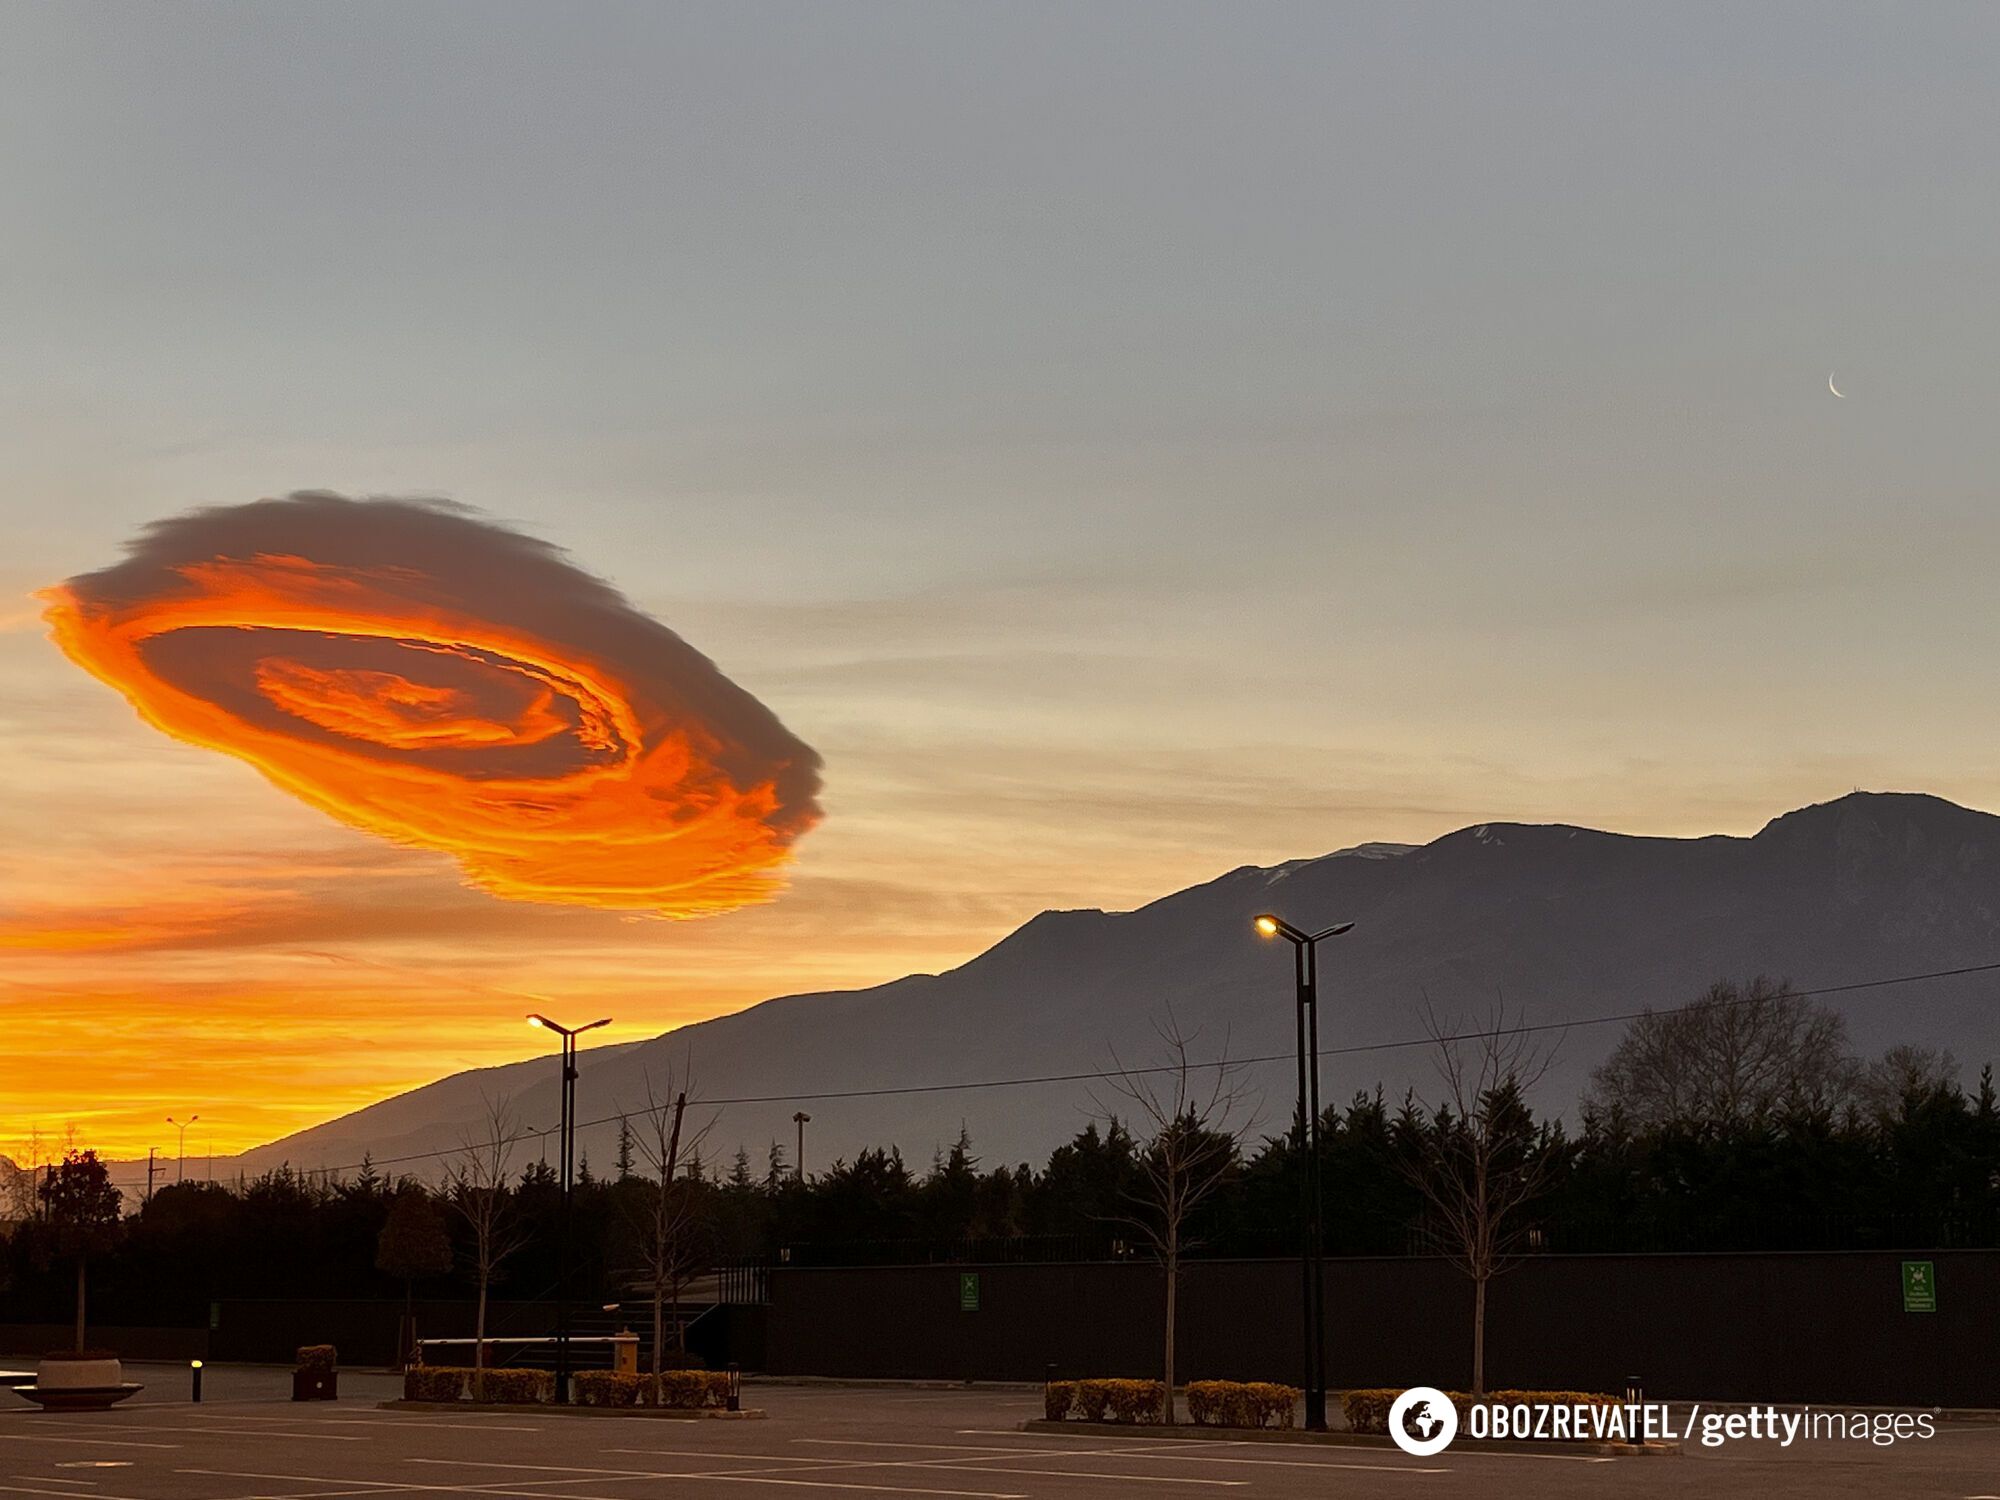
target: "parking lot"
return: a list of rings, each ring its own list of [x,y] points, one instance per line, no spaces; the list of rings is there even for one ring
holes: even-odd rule
[[[1671,1495],[1768,1497],[1921,1496],[2000,1500],[2000,1424],[1947,1425],[1931,1440],[1878,1448],[1861,1443],[1800,1444],[1787,1452],[1745,1443],[1664,1458],[1479,1453],[1456,1447],[1424,1461],[1387,1449],[1019,1432],[1018,1423],[1039,1413],[1039,1398],[1027,1391],[759,1384],[746,1387],[746,1403],[768,1410],[770,1420],[735,1422],[600,1417],[528,1408],[516,1413],[386,1412],[373,1405],[396,1388],[384,1375],[344,1372],[341,1402],[297,1406],[284,1399],[284,1371],[210,1369],[205,1404],[188,1404],[186,1368],[131,1366],[131,1377],[149,1383],[142,1399],[105,1413],[51,1415],[18,1404],[0,1414],[0,1496],[86,1497],[90,1500],[327,1500],[392,1495],[518,1497],[528,1500],[633,1500],[637,1497],[799,1492],[800,1500],[906,1496],[962,1500],[1101,1500],[1145,1494],[1261,1500],[1297,1497],[1501,1497]]]

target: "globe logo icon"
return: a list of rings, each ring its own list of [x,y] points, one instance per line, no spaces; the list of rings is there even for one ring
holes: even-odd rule
[[[1407,1388],[1392,1404],[1387,1423],[1391,1437],[1403,1451],[1417,1457],[1428,1457],[1442,1451],[1457,1434],[1459,1419],[1455,1406],[1446,1394],[1434,1387]]]

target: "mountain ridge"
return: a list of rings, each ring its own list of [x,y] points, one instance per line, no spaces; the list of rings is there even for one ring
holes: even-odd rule
[[[1071,1084],[830,1099],[829,1095],[1079,1072],[1151,1060],[1152,1022],[1167,1009],[1199,1036],[1202,1055],[1287,1055],[1291,1047],[1290,955],[1252,935],[1249,917],[1269,906],[1307,923],[1354,920],[1356,932],[1322,949],[1323,1046],[1380,1048],[1326,1058],[1324,1097],[1343,1100],[1355,1087],[1425,1085],[1430,1071],[1416,1016],[1426,1003],[1445,1013],[1483,1013],[1499,997],[1538,1020],[1586,1022],[1589,1015],[1685,1002],[1714,979],[1763,973],[1820,986],[2000,959],[2000,817],[1922,793],[1859,792],[1773,816],[1754,835],[1635,836],[1557,823],[1480,822],[1419,845],[1364,845],[1272,866],[1243,866],[1126,911],[1045,910],[955,968],[854,990],[783,995],[646,1040],[589,1049],[580,1055],[579,1110],[587,1121],[643,1108],[647,1083],[690,1055],[702,1097],[761,1100],[724,1107],[712,1142],[724,1154],[792,1140],[792,1110],[809,1109],[808,1167],[881,1143],[917,1156],[968,1127],[988,1160],[1034,1160],[1079,1128],[1092,1108],[1087,1090]],[[231,1171],[340,1165],[450,1151],[476,1118],[480,1094],[510,1093],[530,1129],[554,1125],[555,1066],[541,1058],[457,1073],[216,1164]],[[1951,1046],[1972,1066],[2000,1050],[1994,983],[1929,984],[1920,1003],[1852,1005],[1849,1024],[1865,1050],[1904,1040]],[[1586,1024],[1570,1034],[1544,1088],[1545,1103],[1567,1109],[1618,1031]],[[1289,1113],[1288,1068],[1270,1064],[1249,1073],[1265,1096],[1264,1125]],[[616,1125],[584,1130],[586,1152],[609,1162]]]

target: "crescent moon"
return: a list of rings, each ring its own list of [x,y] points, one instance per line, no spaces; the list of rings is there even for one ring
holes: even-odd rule
[[[1844,394],[1838,390],[1834,382],[1834,374],[1830,371],[1828,382],[1829,389],[1834,396],[1845,399]]]

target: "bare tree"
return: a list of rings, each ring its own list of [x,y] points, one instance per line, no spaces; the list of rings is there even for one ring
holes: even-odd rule
[[[657,1392],[669,1312],[676,1351],[686,1352],[680,1312],[681,1293],[700,1258],[698,1203],[684,1168],[714,1126],[713,1115],[692,1130],[686,1125],[687,1087],[675,1088],[671,1073],[666,1084],[673,1102],[664,1104],[647,1076],[646,1124],[632,1138],[651,1179],[631,1201],[638,1206],[629,1213],[636,1221],[652,1314],[651,1375]],[[692,1084],[691,1071],[684,1071],[683,1084]]]
[[[526,1228],[516,1216],[508,1170],[520,1135],[519,1122],[508,1098],[484,1099],[485,1117],[480,1127],[461,1136],[461,1150],[448,1168],[446,1199],[466,1223],[471,1235],[470,1269],[477,1286],[472,1394],[475,1401],[484,1399],[486,1321],[490,1288],[500,1275],[504,1262],[527,1241]]]
[[[1857,1102],[1867,1115],[1879,1122],[1892,1122],[1900,1116],[1908,1103],[1919,1102],[1940,1095],[1950,1096],[1958,1088],[1959,1066],[1949,1048],[1936,1049],[1910,1044],[1895,1045],[1860,1072],[1856,1085]]]
[[[1554,1047],[1538,1047],[1517,1021],[1510,1023],[1504,1004],[1496,1002],[1478,1032],[1454,1036],[1426,1003],[1425,1021],[1444,1095],[1427,1119],[1412,1105],[1412,1124],[1402,1132],[1400,1160],[1406,1176],[1423,1195],[1450,1260],[1474,1285],[1471,1394],[1483,1396],[1487,1298],[1490,1281],[1512,1265],[1527,1235],[1524,1210],[1544,1191],[1561,1159],[1560,1132],[1535,1127],[1524,1099],[1553,1063]]]
[[[1239,1159],[1237,1135],[1250,1124],[1238,1119],[1245,1106],[1245,1091],[1226,1055],[1216,1064],[1195,1063],[1189,1054],[1194,1037],[1183,1034],[1171,1011],[1154,1026],[1162,1044],[1164,1062],[1161,1066],[1126,1069],[1120,1062],[1109,1086],[1131,1106],[1133,1116],[1147,1134],[1140,1156],[1140,1184],[1133,1196],[1134,1213],[1126,1220],[1164,1272],[1163,1423],[1175,1423],[1178,1296],[1183,1256],[1200,1245],[1191,1232],[1197,1210],[1228,1178]],[[1116,1114],[1099,1103],[1098,1112],[1116,1121]]]
[[[25,1160],[15,1163],[0,1157],[0,1164],[11,1170],[0,1193],[0,1216],[21,1222],[40,1217],[42,1211],[38,1192],[41,1176],[43,1145],[38,1126],[30,1130],[26,1143]]]
[[[1746,989],[1722,980],[1689,1005],[1646,1013],[1634,1021],[1609,1058],[1595,1070],[1584,1100],[1586,1110],[1608,1115],[1615,1109],[1635,1128],[1702,1123],[1744,1124],[1790,1106],[1838,1110],[1853,1100],[1856,1076],[1842,1016],[1794,992],[1789,983],[1758,975]]]

